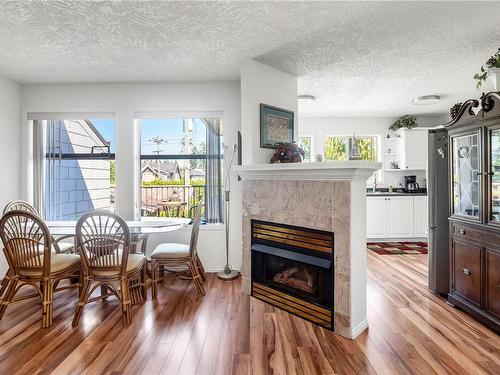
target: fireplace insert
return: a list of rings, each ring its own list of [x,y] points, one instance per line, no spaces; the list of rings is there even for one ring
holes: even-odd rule
[[[324,231],[275,223],[252,220],[251,226],[252,243],[251,250],[252,292],[253,296],[329,329],[333,329],[333,253],[334,237],[333,233]]]

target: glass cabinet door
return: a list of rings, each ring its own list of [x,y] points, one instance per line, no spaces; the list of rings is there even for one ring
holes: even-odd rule
[[[489,220],[492,221],[500,222],[500,129],[489,130],[489,142],[490,148],[489,152],[490,158],[489,163],[490,169],[489,173],[490,177],[489,195],[490,199],[489,205],[490,209],[490,215]]]
[[[456,136],[452,138],[452,178],[453,200],[453,214],[465,216],[479,220],[480,214],[480,174],[479,131],[471,134]]]

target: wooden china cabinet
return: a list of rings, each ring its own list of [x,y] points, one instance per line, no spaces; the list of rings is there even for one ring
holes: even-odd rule
[[[500,91],[482,95],[480,100],[469,100],[462,104],[451,122],[444,126],[448,129],[450,152],[449,164],[450,184],[450,283],[449,302],[464,310],[496,331],[500,333]]]

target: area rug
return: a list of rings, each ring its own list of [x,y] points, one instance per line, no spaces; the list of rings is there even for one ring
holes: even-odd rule
[[[375,252],[380,255],[397,254],[428,254],[428,244],[425,242],[372,242],[367,244],[367,248]]]

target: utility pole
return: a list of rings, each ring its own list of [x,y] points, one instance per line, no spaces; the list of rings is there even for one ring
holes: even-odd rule
[[[165,151],[160,149],[160,145],[163,143],[167,143],[167,140],[164,139],[159,137],[154,137],[148,141],[156,144],[156,150],[152,152],[155,153],[159,156],[161,152]],[[161,170],[160,161],[158,157],[157,162],[157,169],[158,179],[162,178],[161,177]]]

